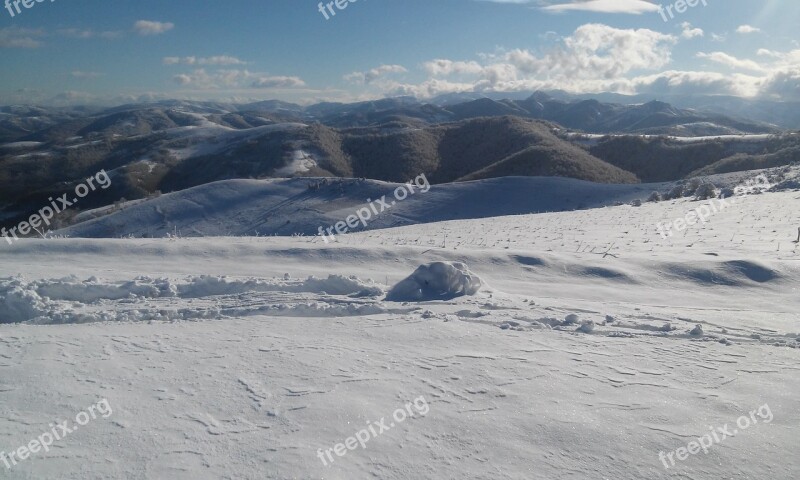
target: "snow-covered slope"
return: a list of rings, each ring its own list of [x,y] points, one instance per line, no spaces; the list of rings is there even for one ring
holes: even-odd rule
[[[672,237],[661,238],[655,224],[680,218],[704,203],[687,200],[517,216],[432,222],[433,207],[417,214],[431,223],[338,236],[331,244],[314,237],[24,240],[0,249],[1,276],[18,275],[0,281],[0,319],[27,322],[0,326],[0,450],[11,451],[104,397],[115,410],[109,418],[98,418],[52,447],[3,472],[4,478],[349,479],[467,478],[484,479],[798,478],[800,461],[795,454],[800,417],[800,264],[798,191],[737,197],[735,203]],[[384,294],[424,264],[461,261],[481,281],[478,293],[445,300],[387,301]],[[318,456],[378,421],[390,428],[328,463]],[[736,432],[681,462],[673,452],[711,432]],[[396,422],[394,412],[421,399],[430,411],[410,407],[414,417]],[[274,182],[269,191],[283,188],[288,199],[303,189],[288,182]],[[255,198],[265,182],[245,182],[234,193],[249,185]],[[735,424],[742,416],[752,419],[746,429]],[[673,453],[674,465],[658,457]]]
[[[213,183],[166,195],[127,207],[123,211],[85,222],[57,232],[71,237],[99,238],[133,236],[161,237],[176,233],[182,236],[259,235],[317,235],[319,227],[329,227],[385,195],[387,204],[396,203],[379,215],[373,215],[365,229],[373,229],[439,221],[589,208],[646,198],[656,188],[664,189],[665,185],[616,185],[598,184],[565,178],[509,177],[479,181],[431,186],[427,193],[415,187],[415,193],[400,201],[395,199],[393,192],[401,185],[377,181],[353,179],[332,180],[318,189],[309,189],[309,185],[319,183],[324,179],[258,180],[232,180]]]
[[[674,183],[661,183],[622,185],[599,184],[561,177],[507,177],[429,186],[424,176],[414,179],[415,185],[402,200],[395,196],[397,189],[404,189],[403,185],[364,179],[327,179],[311,178],[220,181],[150,199],[125,203],[121,211],[108,207],[82,213],[78,218],[82,222],[61,230],[55,234],[82,238],[234,236],[318,235],[321,226],[325,230],[372,203],[375,209],[368,221],[348,230],[352,232],[442,221],[588,209],[647,199],[654,190],[665,193],[673,189]],[[737,172],[707,177],[716,186],[733,188],[761,172]],[[800,179],[800,169],[779,168],[763,171],[767,176]],[[299,154],[297,167],[307,159]],[[375,202],[384,197],[385,205]]]

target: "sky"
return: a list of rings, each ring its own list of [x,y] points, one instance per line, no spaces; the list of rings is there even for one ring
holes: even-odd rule
[[[326,5],[312,0],[108,0],[0,0],[0,104],[39,104],[44,105],[115,104],[168,98],[241,102],[276,99],[306,104],[322,101],[355,101],[412,94],[421,99],[454,92],[562,90],[574,93],[720,94],[800,101],[800,1],[791,0],[662,0],[662,5],[643,0],[343,0]]]

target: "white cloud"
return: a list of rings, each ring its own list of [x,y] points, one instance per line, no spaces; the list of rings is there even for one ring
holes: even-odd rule
[[[263,77],[260,77],[254,80],[251,85],[254,88],[262,88],[266,89],[281,88],[294,88],[303,87],[306,85],[304,81],[298,77],[294,76],[267,76]]]
[[[87,39],[95,38],[112,39],[120,38],[123,34],[123,32],[117,31],[105,31],[97,32],[90,29],[84,29],[71,28],[67,29],[61,29],[56,32],[60,35],[68,38]]]
[[[704,37],[704,31],[699,28],[693,28],[689,22],[683,22],[681,25],[682,30],[681,37],[687,39],[691,39],[697,37]]]
[[[478,74],[482,72],[483,68],[478,62],[472,61],[455,61],[444,59],[437,59],[423,64],[423,67],[429,75],[437,77],[444,76],[467,74]]]
[[[191,75],[185,74],[178,74],[173,77],[173,80],[180,85],[187,85],[193,82],[193,78]]]
[[[580,11],[585,11],[601,13],[642,14],[648,12],[654,12],[658,11],[658,6],[648,1],[642,0],[574,0],[569,2],[549,5],[541,9],[551,12]],[[522,3],[520,2],[510,2],[513,3]]]
[[[588,24],[580,27],[571,35],[563,39],[558,46],[538,55],[524,48],[482,55],[482,62],[438,59],[423,63],[422,67],[431,78],[417,85],[409,84],[385,83],[392,86],[395,94],[412,94],[424,97],[455,91],[508,91],[531,90],[546,88],[590,92],[630,90],[630,82],[625,76],[634,72],[644,70],[658,70],[671,62],[671,46],[677,42],[677,37],[645,29],[617,29],[603,24]]]
[[[389,85],[391,93],[395,95],[406,95],[415,96],[421,98],[428,98],[443,94],[459,92],[470,92],[475,90],[474,84],[466,82],[455,82],[438,79],[430,79],[418,85],[394,83]]]
[[[413,95],[423,98],[454,92],[479,91],[530,91],[540,89],[558,89],[578,93],[616,92],[621,93],[724,94],[748,97],[762,95],[787,98],[800,97],[800,49],[784,52],[761,49],[757,52],[762,61],[737,57],[721,51],[697,53],[697,57],[735,72],[662,70],[671,64],[672,49],[680,37],[645,29],[619,29],[600,24],[587,24],[577,28],[572,34],[560,40],[555,47],[539,53],[524,49],[500,50],[494,53],[478,55],[479,60],[434,59],[423,63],[420,69],[429,77],[418,83],[404,83],[387,80],[375,83],[388,95]],[[694,38],[702,33],[687,23],[683,23],[681,38]]]
[[[172,76],[174,82],[183,86],[191,85],[194,89],[207,90],[225,90],[249,88],[263,89],[292,88],[299,88],[307,85],[301,78],[294,76],[274,76],[264,73],[255,73],[247,70],[229,69],[222,69],[211,72],[201,68],[188,73],[180,74]]]
[[[390,74],[401,73],[406,73],[407,69],[400,65],[381,65],[381,66],[362,72],[353,72],[342,77],[347,81],[348,81],[358,85],[366,85],[374,82],[377,80]]]
[[[37,48],[43,45],[40,38],[47,34],[41,29],[30,29],[15,27],[0,28],[0,48]]]
[[[747,34],[758,33],[762,31],[758,28],[748,25],[740,25],[736,30],[737,33],[742,34]]]
[[[540,9],[554,13],[561,13],[569,11],[584,11],[600,13],[610,13],[633,14],[637,15],[648,12],[654,12],[658,11],[658,7],[652,1],[646,0],[533,0],[477,0],[480,1],[505,4],[535,5],[540,6],[546,4]]]
[[[764,72],[765,68],[755,61],[737,58],[723,52],[715,52],[707,53],[701,52],[696,55],[699,58],[707,59],[720,64],[736,69],[742,69],[760,72]]]
[[[134,23],[133,29],[140,35],[144,36],[159,35],[173,29],[175,25],[169,22],[164,22],[144,20],[139,20]]]
[[[200,68],[188,73],[180,74],[173,76],[173,80],[180,85],[192,85],[197,88],[204,89],[213,89],[234,88],[238,86],[250,76],[250,72],[246,70],[220,70],[213,72],[209,72],[205,69]]]
[[[221,56],[203,57],[190,56],[186,57],[166,57],[162,60],[164,65],[176,65],[180,64],[185,65],[199,65],[220,66],[245,65],[248,63],[235,57],[224,55]]]
[[[515,49],[499,56],[491,56],[499,63],[487,67],[494,71],[493,76],[499,71],[512,71],[519,76],[530,76],[534,75],[563,80],[566,84],[572,79],[602,78],[609,79],[616,78],[633,70],[662,68],[671,61],[671,45],[677,41],[676,37],[645,29],[618,29],[600,24],[587,24],[580,27],[570,36],[563,39],[563,45],[553,49],[542,56],[538,56],[527,50]],[[508,69],[504,65],[512,67]]]
[[[94,38],[113,39],[121,37],[124,33],[117,31],[102,31],[98,32],[90,29],[80,29],[74,28],[60,29],[53,32],[48,32],[43,29],[36,29],[22,28],[14,26],[10,27],[0,28],[0,48],[37,48],[44,45],[43,38],[47,37],[56,36],[78,39],[89,39]]]
[[[762,79],[758,77],[739,74],[730,75],[713,72],[681,71],[666,71],[655,74],[637,77],[630,80],[629,85],[632,93],[681,94],[726,94],[746,97],[758,94]]]
[[[762,56],[766,56],[774,58],[782,58],[784,54],[766,49],[761,48],[757,51],[757,55]]]
[[[773,74],[764,82],[761,93],[765,96],[779,100],[792,100],[796,101],[800,100],[800,68],[795,67],[790,69],[780,71]]]

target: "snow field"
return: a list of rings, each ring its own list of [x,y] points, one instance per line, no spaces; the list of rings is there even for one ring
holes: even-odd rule
[[[0,325],[0,420],[0,450],[23,444],[57,418],[69,418],[86,405],[107,397],[115,416],[92,423],[52,449],[2,474],[10,479],[115,478],[281,478],[467,478],[484,479],[797,478],[800,464],[795,454],[800,416],[798,292],[797,191],[745,196],[738,204],[666,240],[656,233],[657,221],[681,216],[698,203],[685,200],[577,211],[438,222],[338,236],[331,245],[309,237],[23,240],[0,251],[0,319],[21,323]],[[665,470],[658,452],[671,452],[767,403],[775,417]],[[325,466],[316,455],[423,395],[430,413],[411,418]],[[385,295],[407,279],[413,284],[402,301],[390,301]]]

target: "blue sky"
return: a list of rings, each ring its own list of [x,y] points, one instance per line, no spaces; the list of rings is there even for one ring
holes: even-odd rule
[[[663,0],[663,10],[646,0],[360,0],[322,13],[316,0],[139,0],[135,1],[47,0],[16,11],[12,0],[9,9],[0,9],[0,103],[72,104],[89,103],[111,104],[143,99],[174,98],[250,101],[274,98],[305,103],[323,100],[351,101],[409,94],[424,98],[456,91],[527,91],[557,88],[573,92],[668,93],[706,93],[800,100],[800,2],[793,0],[704,0],[680,13],[674,3]]]

